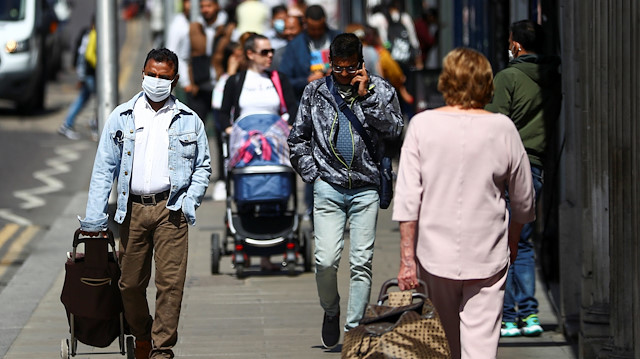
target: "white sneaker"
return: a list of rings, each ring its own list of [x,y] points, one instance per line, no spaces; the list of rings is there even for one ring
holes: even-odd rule
[[[80,135],[77,132],[63,124],[62,126],[58,128],[57,132],[62,135],[72,140],[76,140],[80,139]]]
[[[225,182],[220,180],[215,183],[212,197],[214,201],[221,201],[225,200],[227,195]]]

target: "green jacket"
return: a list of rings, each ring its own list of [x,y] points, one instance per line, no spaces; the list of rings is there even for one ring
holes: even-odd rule
[[[531,54],[520,56],[510,62],[505,69],[497,73],[494,79],[495,92],[491,103],[485,106],[486,110],[496,113],[501,113],[511,118],[519,132],[530,161],[532,165],[543,166],[547,134],[550,129],[554,128],[560,114],[562,96],[561,89],[561,78],[558,70],[560,62],[559,58],[555,56],[544,56]]]

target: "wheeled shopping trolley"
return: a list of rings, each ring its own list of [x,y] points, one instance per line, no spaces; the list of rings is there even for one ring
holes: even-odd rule
[[[89,346],[104,348],[109,346],[118,338],[120,354],[134,359],[134,338],[128,335],[118,283],[120,276],[120,271],[113,233],[108,229],[106,238],[100,237],[83,237],[79,228],[74,235],[72,251],[68,253],[65,269],[66,273],[61,296],[61,300],[65,307],[70,330],[70,338],[61,340],[61,357],[66,359],[77,355],[78,341]],[[80,253],[77,249],[80,244],[84,244],[84,253]]]

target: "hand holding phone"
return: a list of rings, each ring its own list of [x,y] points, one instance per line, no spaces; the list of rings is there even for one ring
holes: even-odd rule
[[[364,96],[368,93],[369,77],[363,62],[362,62],[358,71],[351,81],[352,86],[356,88],[359,96]]]

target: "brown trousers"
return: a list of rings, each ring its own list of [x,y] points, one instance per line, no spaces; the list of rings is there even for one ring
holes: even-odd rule
[[[177,331],[186,274],[188,249],[188,226],[185,218],[181,211],[171,211],[166,208],[166,199],[154,205],[146,205],[129,202],[127,216],[120,228],[120,257],[122,272],[119,284],[123,300],[125,317],[133,335],[139,340],[152,341],[152,357],[174,357],[171,349],[177,342]],[[146,292],[152,272],[152,256],[155,263],[155,284],[157,292],[156,297],[154,319],[150,315]]]

